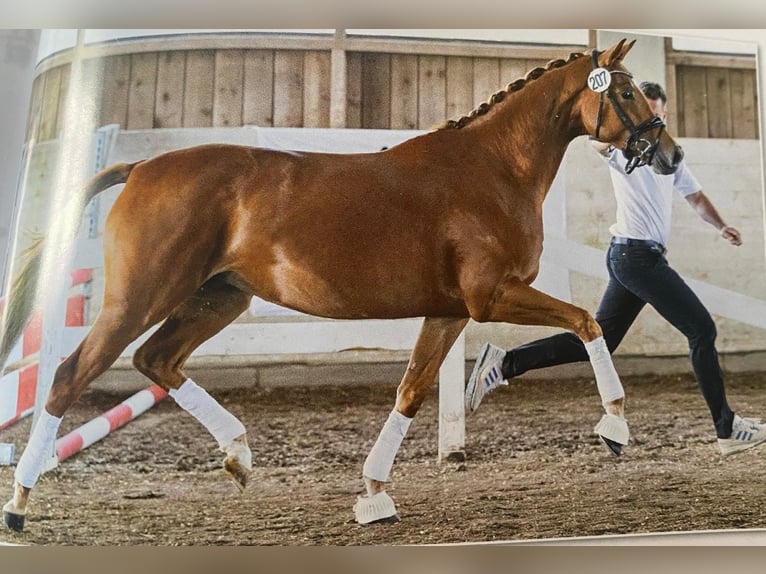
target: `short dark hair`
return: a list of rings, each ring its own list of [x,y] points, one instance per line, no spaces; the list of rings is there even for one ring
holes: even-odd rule
[[[664,104],[668,103],[667,102],[667,98],[665,92],[663,88],[659,83],[645,81],[640,83],[640,88],[643,93],[648,99],[653,100],[661,99]]]

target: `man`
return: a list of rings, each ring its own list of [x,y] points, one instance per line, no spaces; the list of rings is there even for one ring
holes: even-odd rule
[[[726,399],[724,382],[715,347],[716,327],[708,311],[665,258],[667,240],[670,232],[672,196],[674,187],[707,223],[712,225],[734,246],[742,244],[739,231],[725,223],[684,162],[672,175],[658,175],[648,166],[638,167],[628,175],[620,150],[594,140],[594,148],[606,157],[617,202],[616,222],[609,228],[612,235],[607,261],[609,280],[595,316],[602,329],[610,353],[615,350],[645,304],[650,304],[665,319],[687,337],[694,374],[712,416],[720,450],[723,455],[735,454],[766,441],[766,427],[751,419],[745,419],[733,413]],[[589,359],[582,341],[572,333],[562,333],[517,347],[507,352],[488,343],[483,347],[467,385],[465,399],[467,411],[473,412],[478,407],[484,395],[511,378],[530,370]],[[666,94],[659,84],[644,81],[640,87],[656,115],[664,120],[666,115]]]

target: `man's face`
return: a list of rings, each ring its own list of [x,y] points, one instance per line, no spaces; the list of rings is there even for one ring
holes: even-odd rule
[[[665,103],[663,102],[661,98],[656,99],[649,99],[647,100],[652,110],[656,116],[660,118],[664,122],[666,119],[667,111]]]

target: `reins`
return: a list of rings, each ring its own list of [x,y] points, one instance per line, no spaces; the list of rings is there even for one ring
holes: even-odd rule
[[[608,97],[616,113],[625,127],[630,131],[623,154],[628,161],[625,168],[626,173],[630,173],[637,167],[651,164],[663,129],[666,125],[661,118],[655,116],[635,126],[620,105],[616,97],[609,88],[599,92],[599,105],[594,138],[598,140],[602,122],[604,103],[604,93]],[[643,133],[659,128],[659,132],[653,142],[641,137]],[[598,69],[598,50],[593,49],[591,54],[592,70]],[[622,74],[632,79],[632,74],[621,70],[609,70],[608,74]]]

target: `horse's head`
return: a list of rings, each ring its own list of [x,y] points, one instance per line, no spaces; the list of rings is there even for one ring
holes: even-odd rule
[[[600,52],[593,50],[590,60],[590,71],[583,94],[582,119],[587,131],[592,138],[610,144],[622,150],[627,162],[626,169],[628,173],[637,167],[650,164],[655,172],[663,174],[674,173],[683,157],[683,151],[665,129],[664,121],[657,116],[640,89],[634,84],[631,74],[623,67],[622,60],[636,41],[628,42],[624,39],[610,49]]]

